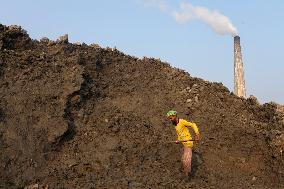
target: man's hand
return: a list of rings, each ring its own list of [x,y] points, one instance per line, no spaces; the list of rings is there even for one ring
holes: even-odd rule
[[[196,134],[195,139],[197,141],[201,140],[200,139],[200,134]]]

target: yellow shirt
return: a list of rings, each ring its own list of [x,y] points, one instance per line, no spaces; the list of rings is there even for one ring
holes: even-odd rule
[[[198,128],[196,124],[182,119],[179,119],[179,123],[175,126],[176,132],[178,136],[178,141],[189,140],[191,140],[192,139],[191,135],[189,131],[189,127],[190,127],[194,130],[195,134],[199,134]],[[193,147],[193,141],[189,141],[187,142],[182,142],[185,147]]]

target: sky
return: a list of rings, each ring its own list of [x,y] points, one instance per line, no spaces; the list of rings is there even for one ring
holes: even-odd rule
[[[0,0],[0,23],[6,25],[16,24],[22,26],[34,40],[44,37],[55,40],[61,35],[68,34],[70,42],[83,42],[88,44],[95,43],[103,47],[115,47],[126,54],[138,57],[153,57],[169,63],[173,66],[187,71],[191,76],[214,82],[221,82],[232,92],[234,85],[233,72],[234,57],[233,50],[233,40],[232,33],[236,32],[240,37],[245,73],[247,96],[253,95],[262,103],[273,101],[284,105],[284,54],[283,49],[284,35],[284,1],[276,0],[241,0],[237,1],[219,0],[105,0],[51,0],[47,1],[39,0]]]

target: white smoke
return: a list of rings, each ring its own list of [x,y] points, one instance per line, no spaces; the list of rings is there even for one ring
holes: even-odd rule
[[[195,20],[199,20],[203,22],[209,26],[217,33],[221,35],[230,35],[234,36],[238,35],[238,32],[236,28],[232,23],[229,18],[225,16],[216,10],[210,10],[204,7],[196,6],[194,6],[187,2],[181,2],[179,6],[179,10],[175,10],[170,7],[164,0],[144,0],[144,4],[145,3],[152,6],[158,7],[161,11],[166,12],[172,16],[178,23],[186,23]]]
[[[236,36],[238,33],[237,29],[234,26],[231,22],[229,18],[223,15],[216,10],[210,10],[204,7],[196,6],[194,6],[189,3],[182,2],[181,4],[180,2],[180,11],[173,11],[172,14],[176,21],[180,23],[185,23],[194,20],[200,20],[207,24],[208,25],[217,33],[223,35],[231,34],[232,36]]]

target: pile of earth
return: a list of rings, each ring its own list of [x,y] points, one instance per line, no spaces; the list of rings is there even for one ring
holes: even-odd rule
[[[242,99],[236,96],[220,83],[213,83],[192,77],[182,70],[173,68],[168,64],[152,58],[139,59],[110,48],[101,48],[97,45],[70,44],[66,35],[55,41],[44,38],[39,41],[30,39],[27,33],[18,26],[0,26],[0,188],[18,188],[37,183],[41,185],[48,184],[50,188],[225,188],[284,188],[284,134],[283,107],[273,103],[260,105],[255,98]],[[194,157],[193,162],[194,176],[189,182],[182,173],[181,160],[182,146],[168,142],[176,139],[174,127],[166,120],[165,113],[171,109],[177,110],[180,117],[198,124],[202,137],[201,141],[194,146]]]

